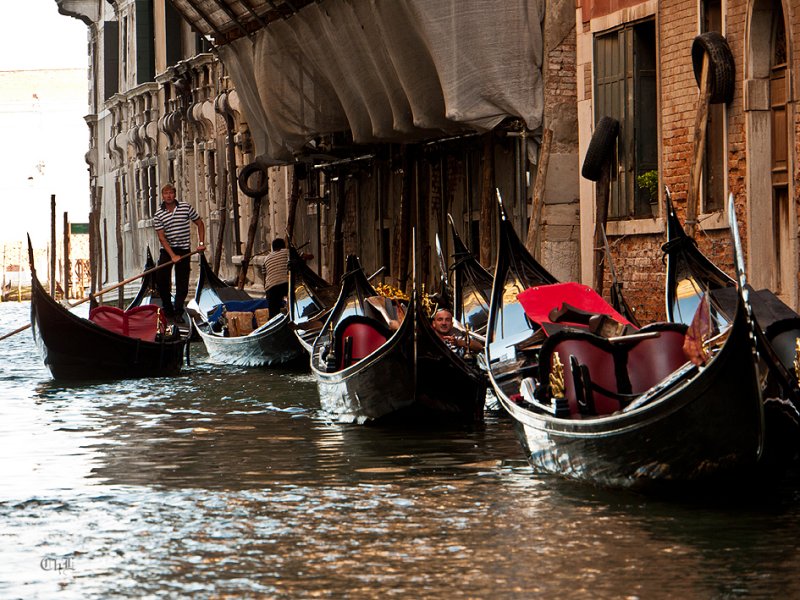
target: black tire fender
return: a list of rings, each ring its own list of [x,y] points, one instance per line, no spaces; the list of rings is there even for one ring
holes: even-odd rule
[[[269,186],[268,173],[267,167],[263,164],[256,161],[244,166],[241,170],[238,176],[238,184],[243,193],[252,198],[260,198],[267,195]],[[255,188],[249,186],[249,180],[252,175],[261,173],[260,182]]]
[[[733,97],[735,81],[735,65],[732,53],[725,37],[715,31],[709,31],[695,37],[692,46],[691,52],[694,72],[696,80],[699,86],[701,79],[704,54],[708,54],[709,60],[710,104],[724,103],[729,103]]]
[[[603,168],[613,156],[617,137],[619,133],[619,122],[615,119],[609,116],[605,116],[600,119],[596,126],[588,147],[584,160],[581,172],[581,175],[585,178],[592,181],[599,181],[602,175]]]

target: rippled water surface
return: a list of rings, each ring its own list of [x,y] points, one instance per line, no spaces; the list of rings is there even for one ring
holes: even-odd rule
[[[476,431],[400,431],[330,423],[319,410],[315,383],[309,373],[229,368],[208,364],[201,344],[194,344],[192,363],[179,378],[63,386],[53,381],[38,357],[29,330],[0,342],[0,598],[240,597],[321,598],[525,598],[800,597],[799,494],[790,487],[749,498],[666,500],[600,491],[530,474],[509,421],[490,414]],[[29,304],[0,303],[0,335],[27,322]]]

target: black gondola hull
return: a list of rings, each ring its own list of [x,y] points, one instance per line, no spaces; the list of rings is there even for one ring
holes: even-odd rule
[[[71,312],[52,299],[41,286],[34,274],[31,307],[31,320],[33,335],[43,361],[55,379],[64,380],[100,380],[152,377],[176,375],[180,372],[186,349],[185,338],[167,339],[162,342],[147,342],[111,332]]]
[[[385,342],[366,356],[349,366],[328,371],[325,356],[332,344],[333,326],[346,306],[361,306],[363,298],[376,295],[360,268],[355,257],[351,257],[340,297],[323,332],[315,341],[311,357],[311,368],[318,385],[322,409],[340,422],[367,423],[405,422],[419,425],[472,423],[482,418],[487,384],[483,373],[454,354],[433,331],[428,321],[419,316],[420,307],[416,299],[412,301],[400,326]]]
[[[747,291],[737,286],[737,305],[725,337],[703,368],[687,363],[637,397],[627,407],[609,414],[589,415],[572,411],[568,417],[560,418],[548,411],[549,395],[529,397],[529,383],[522,380],[530,371],[534,377],[549,378],[550,372],[530,363],[527,355],[513,354],[519,366],[507,370],[509,345],[533,334],[533,326],[521,318],[516,293],[537,285],[535,264],[503,217],[490,316],[486,356],[492,385],[498,398],[511,417],[527,458],[534,470],[601,486],[649,491],[711,486],[721,483],[739,485],[748,480],[774,476],[785,469],[797,452],[783,450],[793,445],[791,424],[784,410],[793,408],[787,403],[781,405],[763,400],[756,340],[758,331],[751,317]],[[564,384],[570,376],[574,390],[578,385],[573,364],[562,355]],[[548,378],[538,386],[555,385]],[[589,373],[576,370],[584,378]]]
[[[504,394],[498,394],[504,406],[515,420],[515,428],[531,466],[538,472],[554,474],[603,486],[644,490],[679,485],[693,485],[735,481],[763,466],[764,420],[759,390],[758,375],[749,346],[745,324],[741,324],[717,356],[700,373],[688,378],[672,392],[638,409],[590,419],[555,419],[518,406]]]

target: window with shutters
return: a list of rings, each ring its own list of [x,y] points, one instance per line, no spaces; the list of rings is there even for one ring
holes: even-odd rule
[[[605,115],[619,120],[620,127],[616,153],[611,170],[611,186],[608,219],[650,218],[658,214],[658,194],[652,197],[648,190],[637,183],[637,178],[644,174],[658,169],[658,147],[656,71],[656,45],[654,20],[630,23],[595,37],[594,47],[595,87],[595,123]]]
[[[104,99],[107,100],[119,91],[119,69],[120,65],[119,54],[119,24],[115,21],[108,21],[104,23],[103,32],[103,49],[104,53],[103,62],[103,83]]]
[[[182,35],[181,28],[182,18],[180,14],[170,1],[165,3],[165,30],[166,52],[166,67],[173,66],[183,58],[182,53]]]
[[[725,157],[725,106],[722,102],[709,105],[705,152],[703,164],[702,198],[702,211],[706,213],[723,210],[725,202],[726,164]],[[713,31],[722,32],[722,13],[720,0],[705,0],[702,4],[702,28],[703,32]]]
[[[136,19],[135,23],[136,35],[136,79],[137,85],[155,80],[155,37],[153,7],[153,0],[136,0]]]

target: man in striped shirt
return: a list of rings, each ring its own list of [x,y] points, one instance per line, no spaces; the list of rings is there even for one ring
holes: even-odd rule
[[[284,304],[284,299],[288,293],[288,269],[289,251],[284,240],[280,238],[275,238],[272,243],[272,251],[267,255],[263,268],[265,280],[265,292],[267,298],[270,318],[279,313]]]
[[[188,289],[190,270],[190,260],[181,258],[191,253],[190,246],[191,240],[190,221],[197,226],[199,241],[197,251],[204,251],[205,226],[199,215],[193,207],[187,203],[177,201],[175,187],[169,183],[162,187],[162,207],[154,214],[153,223],[162,247],[160,253],[158,264],[173,263],[170,267],[165,267],[156,272],[156,283],[166,318],[178,321],[182,320],[185,299],[188,294]],[[171,291],[172,265],[175,269],[175,292],[174,303],[172,300]]]

